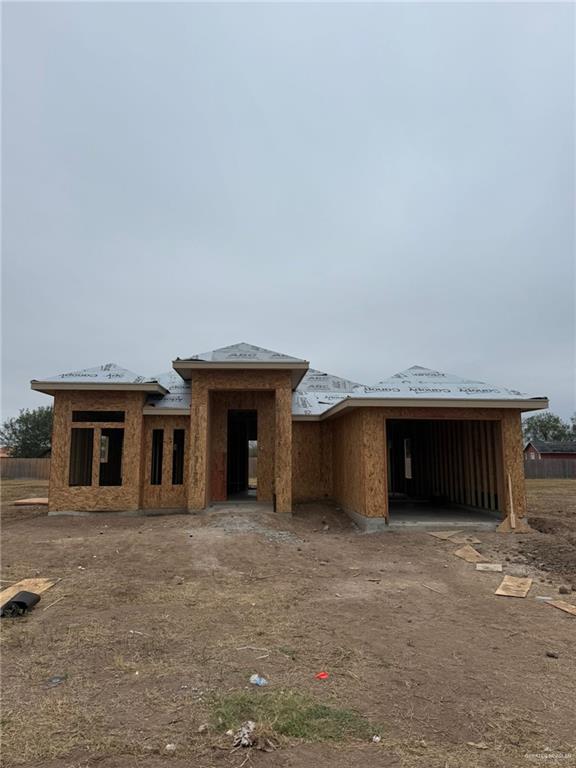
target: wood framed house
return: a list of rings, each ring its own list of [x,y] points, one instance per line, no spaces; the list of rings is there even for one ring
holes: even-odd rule
[[[211,504],[244,499],[273,504],[278,512],[290,512],[299,501],[333,500],[367,531],[386,525],[394,505],[404,499],[417,499],[506,515],[512,503],[518,517],[525,513],[521,413],[548,407],[546,397],[529,397],[519,392],[416,366],[370,386],[311,369],[306,360],[243,343],[172,361],[172,371],[155,377],[143,377],[112,364],[31,381],[32,388],[55,397],[49,511],[203,510]],[[248,448],[257,445],[257,487],[250,487]]]

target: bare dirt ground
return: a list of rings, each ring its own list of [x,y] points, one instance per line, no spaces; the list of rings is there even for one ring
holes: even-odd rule
[[[529,481],[530,519],[539,531],[522,537],[479,531],[477,549],[515,575],[532,575],[535,581],[528,599],[494,597],[501,574],[481,573],[451,554],[456,546],[416,531],[361,535],[337,509],[318,506],[302,506],[292,518],[250,508],[215,509],[199,516],[131,517],[47,517],[44,510],[15,508],[10,502],[21,496],[46,494],[45,484],[4,484],[2,587],[23,577],[61,578],[28,617],[2,620],[3,766],[151,768],[166,764],[179,768],[273,768],[388,768],[418,766],[445,768],[576,764],[574,717],[576,619],[538,600],[535,595],[552,595],[575,578],[576,484],[572,481]],[[277,746],[276,751],[231,750],[231,737],[224,732],[252,716]],[[269,679],[269,686],[255,689],[247,680],[256,671]],[[65,680],[52,688],[47,681],[57,674]],[[329,673],[328,681],[314,679],[321,669]],[[576,593],[562,598],[576,603]]]

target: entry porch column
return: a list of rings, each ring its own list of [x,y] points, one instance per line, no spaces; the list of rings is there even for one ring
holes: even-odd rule
[[[289,386],[275,389],[275,445],[274,482],[276,498],[276,512],[292,512],[292,393]]]
[[[382,517],[388,520],[389,514],[388,503],[386,421],[382,416],[378,408],[365,408],[363,415],[363,443],[362,447],[364,470],[364,513],[366,517],[374,518]]]
[[[515,516],[522,519],[526,514],[526,500],[523,455],[523,443],[520,411],[504,411],[501,422],[502,461],[500,471],[499,493],[503,499],[500,503],[500,508],[509,516],[513,505]]]
[[[207,482],[208,454],[209,391],[199,377],[194,382],[194,394],[192,399],[190,429],[190,468],[188,490],[188,511],[198,511],[206,508],[208,495]]]

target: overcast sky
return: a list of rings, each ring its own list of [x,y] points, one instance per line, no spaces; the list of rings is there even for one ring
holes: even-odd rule
[[[566,418],[575,408],[574,121],[574,7],[567,4],[244,4],[41,4],[3,5],[3,296],[4,416],[51,400],[28,389],[30,379],[112,361],[147,376],[169,369],[172,359],[243,341],[311,360],[312,366],[370,384],[416,363],[551,398],[551,408]]]

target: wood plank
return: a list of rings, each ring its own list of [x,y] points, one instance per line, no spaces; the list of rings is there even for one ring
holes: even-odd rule
[[[486,422],[487,436],[487,448],[488,470],[489,500],[489,506],[490,510],[494,510],[496,506],[495,501],[496,492],[495,483],[495,470],[494,447],[494,424],[490,422]]]
[[[576,617],[576,605],[574,605],[565,601],[556,600],[554,601],[550,601],[548,604],[554,607],[570,614]]]
[[[32,497],[30,498],[20,499],[13,502],[14,506],[48,506],[48,497]]]
[[[481,554],[473,547],[468,544],[457,550],[453,552],[454,555],[468,562],[473,563],[482,562],[486,560],[485,556]]]
[[[43,578],[31,578],[29,579],[24,579],[8,587],[0,592],[0,605],[3,605],[12,598],[19,592],[23,591],[27,591],[39,594],[51,588],[57,581]]]
[[[436,531],[434,532],[428,532],[428,535],[430,535],[441,540],[448,540],[462,532],[460,531]]]
[[[502,572],[503,568],[502,564],[498,563],[476,563],[476,571],[491,572]]]
[[[522,598],[526,597],[532,585],[532,578],[521,578],[507,575],[503,579],[501,583],[494,594],[501,596],[508,596]]]
[[[488,456],[488,447],[487,430],[488,424],[485,422],[480,422],[481,442],[482,475],[482,484],[483,488],[482,499],[482,505],[484,509],[490,509],[489,477]]]

